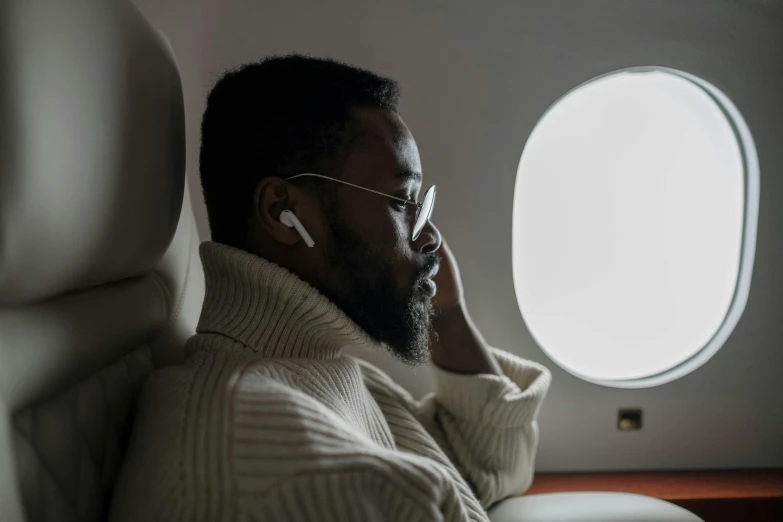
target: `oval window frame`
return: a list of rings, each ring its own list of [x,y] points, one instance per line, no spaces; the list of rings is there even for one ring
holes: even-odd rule
[[[702,366],[721,349],[736,326],[745,309],[750,290],[756,245],[760,189],[760,169],[754,140],[747,124],[738,109],[726,94],[707,80],[680,70],[662,66],[635,66],[610,71],[581,83],[560,96],[538,119],[526,141],[517,167],[513,200],[512,237],[512,271],[515,293],[520,312],[527,329],[539,349],[560,368],[582,380],[606,387],[629,389],[649,388],[663,385],[684,377]],[[732,299],[722,323],[706,343],[691,356],[673,367],[661,372],[644,377],[623,380],[599,379],[585,375],[560,363],[535,335],[525,319],[520,300],[520,278],[518,274],[516,228],[518,207],[516,203],[521,178],[520,173],[522,162],[528,143],[550,111],[573,92],[591,83],[616,74],[631,72],[650,72],[655,71],[668,73],[689,81],[702,90],[714,101],[726,118],[736,137],[739,147],[743,169],[744,205],[741,245],[737,279]]]

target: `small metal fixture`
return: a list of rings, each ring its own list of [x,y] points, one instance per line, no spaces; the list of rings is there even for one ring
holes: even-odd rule
[[[620,409],[618,415],[618,422],[617,426],[619,431],[636,431],[642,428],[642,409]]]

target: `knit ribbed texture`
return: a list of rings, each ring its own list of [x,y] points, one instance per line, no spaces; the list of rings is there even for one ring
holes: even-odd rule
[[[508,496],[521,494],[530,486],[538,437],[536,418],[551,376],[545,368],[498,350],[493,351],[505,375],[457,375],[434,368],[436,392],[418,402],[376,367],[340,352],[350,345],[381,349],[363,330],[311,286],[279,266],[242,251],[209,241],[201,246],[207,292],[197,334],[187,343],[185,364],[156,372],[142,392],[130,447],[115,490],[110,517],[112,521],[405,521],[486,521],[485,508]]]

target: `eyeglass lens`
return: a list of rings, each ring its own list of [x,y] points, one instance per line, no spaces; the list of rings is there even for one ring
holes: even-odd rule
[[[413,230],[413,241],[417,240],[423,229],[430,219],[434,206],[436,191],[435,186],[431,186],[426,192],[421,206],[417,215],[417,218]]]

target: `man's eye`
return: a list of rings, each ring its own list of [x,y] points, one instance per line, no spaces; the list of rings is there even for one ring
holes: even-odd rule
[[[392,200],[392,206],[398,210],[402,211],[403,209],[404,211],[407,206],[408,205],[404,202],[399,200]]]

